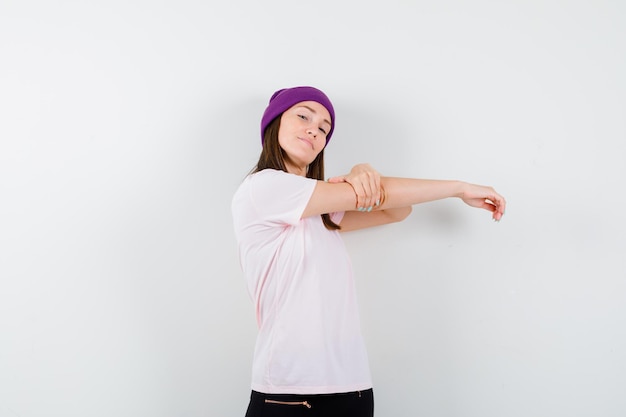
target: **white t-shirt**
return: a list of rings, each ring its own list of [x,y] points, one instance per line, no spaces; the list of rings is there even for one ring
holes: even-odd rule
[[[311,394],[337,393],[364,390],[372,387],[366,351],[360,328],[355,287],[350,260],[339,232],[326,229],[319,215],[300,219],[316,185],[316,180],[276,170],[267,169],[246,177],[233,197],[232,212],[241,265],[255,307],[259,330],[254,356],[252,379],[252,390],[265,393]],[[339,222],[344,212],[331,214],[332,221]]]

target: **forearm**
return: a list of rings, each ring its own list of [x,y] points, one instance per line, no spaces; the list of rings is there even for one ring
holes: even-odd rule
[[[381,177],[381,186],[383,195],[379,209],[387,209],[405,207],[421,203],[443,199],[451,197],[462,197],[465,183],[460,181],[446,180],[433,180],[406,178],[386,177]]]

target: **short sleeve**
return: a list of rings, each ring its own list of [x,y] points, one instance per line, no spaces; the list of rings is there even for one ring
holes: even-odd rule
[[[254,174],[249,177],[249,197],[255,211],[261,219],[267,221],[295,225],[299,222],[315,188],[317,180],[271,169],[267,169]]]

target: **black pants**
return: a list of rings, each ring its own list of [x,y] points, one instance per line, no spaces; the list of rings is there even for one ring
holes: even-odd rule
[[[363,391],[334,394],[297,395],[289,394],[266,394],[252,391],[249,405],[245,417],[298,417],[302,416],[313,417],[374,417],[374,408],[373,389]]]

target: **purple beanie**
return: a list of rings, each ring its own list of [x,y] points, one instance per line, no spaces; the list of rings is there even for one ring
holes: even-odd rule
[[[331,117],[331,127],[326,137],[326,144],[328,144],[333,132],[335,124],[335,115],[333,106],[328,97],[321,91],[313,87],[304,86],[296,87],[278,90],[274,93],[270,99],[268,106],[265,110],[261,122],[261,139],[263,145],[265,130],[270,123],[277,117],[296,104],[305,101],[314,101],[319,103],[327,109]]]

